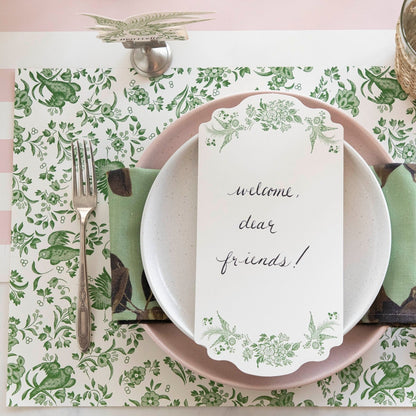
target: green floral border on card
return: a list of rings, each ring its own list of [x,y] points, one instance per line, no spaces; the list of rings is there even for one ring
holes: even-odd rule
[[[310,113],[316,113],[313,117],[307,116],[303,118],[298,113],[299,109],[295,105],[295,101],[288,99],[281,99],[267,100],[261,99],[257,108],[252,104],[248,104],[244,111],[239,113],[233,110],[222,109],[215,111],[211,122],[206,123],[208,132],[210,136],[206,140],[206,145],[216,147],[218,138],[223,140],[219,147],[219,152],[234,139],[238,139],[240,132],[250,130],[255,126],[264,131],[275,130],[280,133],[285,133],[296,123],[306,125],[305,131],[309,133],[309,138],[311,146],[311,153],[313,152],[316,141],[318,140],[328,145],[329,152],[338,153],[339,146],[333,136],[330,132],[337,129],[336,125],[327,125],[325,121],[328,115],[326,111],[319,111],[310,110]],[[243,120],[241,119],[243,112],[245,116]]]

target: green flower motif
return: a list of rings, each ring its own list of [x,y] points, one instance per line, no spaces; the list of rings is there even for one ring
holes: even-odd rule
[[[210,79],[212,78],[217,79],[223,76],[225,69],[221,67],[212,67],[214,68],[209,68],[205,69],[205,76]]]
[[[54,205],[55,205],[60,202],[60,196],[58,194],[51,192],[47,197],[46,199],[49,204]]]
[[[266,342],[262,343],[264,344],[259,344],[255,349],[254,351],[260,356],[261,356],[263,361],[268,362],[274,361],[273,360],[273,356],[274,358],[275,353],[278,353],[278,347],[277,350],[278,344],[274,345],[273,340],[272,338],[267,339],[266,337],[265,339]],[[282,341],[288,341],[290,337],[284,336],[283,336],[281,340]]]
[[[102,104],[101,109],[101,113],[105,116],[110,116],[113,112],[113,110],[112,105],[105,103],[106,104]]]
[[[360,358],[344,369],[337,373],[339,379],[342,384],[352,384],[355,386],[351,394],[358,390],[360,383],[359,379],[363,371],[362,362],[362,358]]]
[[[218,392],[214,392],[210,391],[201,398],[201,404],[207,406],[211,407],[212,406],[219,406],[225,402],[226,401]]]
[[[270,101],[266,103],[262,100],[260,100],[260,105],[256,112],[254,119],[255,121],[260,122],[264,131],[273,130],[279,130],[284,132],[290,129],[292,123],[302,123],[301,117],[297,113],[297,109],[293,108],[295,104],[291,101],[279,99],[277,100]]]
[[[287,81],[287,76],[286,78],[283,74],[279,74],[272,77],[272,81],[267,85],[269,85],[271,89],[276,89],[273,87],[281,87],[285,85]]]
[[[17,232],[15,233],[13,233],[13,235],[12,240],[13,244],[18,245],[23,243],[25,239],[25,234]]]
[[[41,75],[42,73],[45,77],[49,77],[53,76],[53,71],[49,68],[45,68],[41,70]]]
[[[153,391],[148,391],[142,396],[141,401],[141,405],[144,406],[153,406],[151,407],[159,406],[159,402],[160,396],[156,393]]]
[[[205,88],[209,86],[213,83],[217,89],[221,88],[222,86],[226,86],[231,85],[227,78],[228,75],[231,71],[228,69],[221,67],[213,67],[211,68],[198,68],[198,74],[196,82],[200,84],[204,83]]]
[[[14,120],[14,138],[15,140],[20,139],[24,138],[23,137],[22,133],[25,131],[25,128],[19,125],[19,124],[17,120]]]
[[[412,144],[406,144],[403,148],[403,157],[406,163],[407,162],[413,162],[415,161],[416,153],[416,147]]]
[[[57,180],[53,180],[55,181],[52,181],[50,185],[53,190],[55,191],[59,191],[61,188],[61,187],[58,181]]]
[[[43,405],[47,399],[47,398],[46,394],[42,393],[40,393],[35,396],[34,400],[36,404]]]
[[[259,75],[265,77],[271,76],[270,80],[267,84],[270,90],[279,90],[283,87],[290,89],[294,87],[294,84],[288,86],[287,84],[288,80],[293,80],[294,76],[293,72],[294,68],[292,67],[269,67],[269,69],[264,68],[260,68],[254,72]]]
[[[292,392],[288,392],[287,390],[283,390],[279,392],[275,391],[274,389],[271,393],[273,397],[271,398],[269,403],[268,406],[290,407],[294,407],[295,405],[293,400],[294,398],[294,393]]]
[[[138,105],[148,105],[150,102],[149,94],[148,93],[145,89],[137,85],[132,88],[131,88],[130,92],[128,96],[129,101],[132,101]]]
[[[111,356],[109,353],[101,353],[97,358],[97,365],[100,367],[105,367],[109,364]]]
[[[24,365],[26,360],[22,356],[18,356],[16,362],[17,363],[13,363],[9,362],[7,366],[7,390],[9,390],[13,384],[16,386],[13,394],[17,393],[21,388],[22,384],[21,380],[26,371]],[[10,355],[14,357],[14,354]]]
[[[379,75],[382,73],[382,68],[379,66],[373,66],[369,68],[369,72],[370,70],[373,74],[378,76]]]
[[[255,402],[260,402],[256,405],[260,406],[260,405],[264,406],[273,407],[295,407],[294,398],[294,392],[289,392],[285,389],[279,391],[273,390],[270,393],[270,395],[265,395],[259,396],[254,399]]]
[[[144,379],[146,375],[146,370],[144,367],[140,367],[134,366],[131,370],[127,371],[125,371],[125,376],[135,385],[139,385]]]
[[[24,141],[23,138],[23,134],[25,130],[25,128],[19,125],[18,121],[14,119],[14,126],[13,147],[13,152],[17,154],[21,153],[21,152],[25,151],[25,147],[23,145]]]
[[[20,324],[20,320],[13,317],[12,316],[9,320],[8,331],[8,353],[12,350],[15,345],[19,344],[19,340],[17,339],[18,331],[19,333],[17,326],[18,325]]]
[[[228,400],[229,394],[223,389],[223,385],[210,381],[208,386],[198,384],[199,390],[193,390],[191,393],[198,407],[203,406],[211,407],[216,406],[220,406]],[[239,399],[243,399],[241,395]]]
[[[121,151],[124,147],[124,142],[119,138],[118,138],[112,142],[112,146],[117,152]]]
[[[300,342],[292,343],[286,334],[281,333],[276,336],[274,335],[268,336],[265,334],[261,334],[258,342],[251,345],[257,365],[263,364],[271,366],[279,367],[288,365],[292,363],[291,358],[295,357],[297,351],[300,347]]]
[[[243,358],[245,361],[249,361],[252,358],[253,354],[251,350],[249,349],[251,348],[245,348],[243,351],[242,356],[243,354]]]
[[[70,306],[68,308],[67,313],[68,321],[71,322],[75,322],[76,316],[76,312],[77,306],[75,302],[72,302]]]
[[[16,88],[15,93],[15,110],[23,110],[23,112],[25,116],[29,116],[32,112],[31,105],[32,107],[33,102],[29,95],[28,96],[29,88],[28,84],[24,81],[22,81],[25,87],[23,90]]]
[[[335,101],[336,105],[343,110],[350,110],[353,117],[357,116],[359,112],[360,101],[356,95],[356,86],[352,81],[348,80],[351,86],[351,90],[347,90],[345,87],[339,90],[338,91],[335,97],[331,102],[333,105]]]
[[[22,135],[15,135],[13,141],[14,149],[15,153],[16,151],[20,152],[19,151],[18,149],[25,150],[21,148],[21,147],[23,143],[23,139]]]
[[[16,337],[16,336],[18,332],[17,325],[15,325],[21,322],[19,320],[15,320],[16,323],[12,323],[12,321],[9,322],[9,327],[8,325],[9,333],[8,331],[9,338],[12,337],[12,338]]]

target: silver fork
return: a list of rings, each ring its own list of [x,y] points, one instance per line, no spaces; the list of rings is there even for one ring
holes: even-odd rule
[[[73,205],[78,214],[80,222],[80,263],[79,290],[77,310],[77,337],[79,346],[82,352],[86,352],[89,348],[91,335],[91,320],[90,303],[88,289],[88,280],[86,258],[86,226],[89,215],[97,204],[97,191],[93,153],[91,142],[88,140],[88,147],[85,140],[81,146],[79,141],[74,141],[71,146],[72,150],[72,171],[73,193]]]

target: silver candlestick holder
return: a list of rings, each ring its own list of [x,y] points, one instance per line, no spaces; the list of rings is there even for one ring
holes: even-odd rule
[[[170,66],[172,61],[172,54],[169,46],[165,41],[153,40],[151,41],[129,41],[123,42],[123,46],[128,49],[132,49],[130,57],[131,64],[140,75],[150,78],[157,77],[166,72]]]

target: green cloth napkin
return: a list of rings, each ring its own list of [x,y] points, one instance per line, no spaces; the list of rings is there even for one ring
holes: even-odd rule
[[[149,191],[159,171],[152,169],[133,168],[129,169],[121,169],[108,172],[111,267],[112,281],[112,301],[113,321],[168,321],[167,317],[156,302],[149,288],[143,269],[140,252],[140,226],[144,205]],[[390,261],[383,285],[374,303],[362,320],[363,323],[380,323],[394,325],[416,325],[416,165],[396,163],[372,167],[381,186],[389,209],[392,233],[392,244]]]
[[[107,177],[109,188],[109,214],[112,290],[112,312],[114,321],[150,321],[155,320],[162,321],[169,320],[157,303],[151,292],[144,273],[140,249],[140,227],[145,201],[152,185],[159,171],[154,169],[131,168],[114,170],[107,173]]]
[[[391,221],[392,243],[390,260],[386,276],[381,290],[372,306],[361,322],[368,323],[384,323],[392,325],[416,325],[416,174],[416,164],[405,164],[394,163],[385,165],[372,167],[380,184],[388,206]]]

